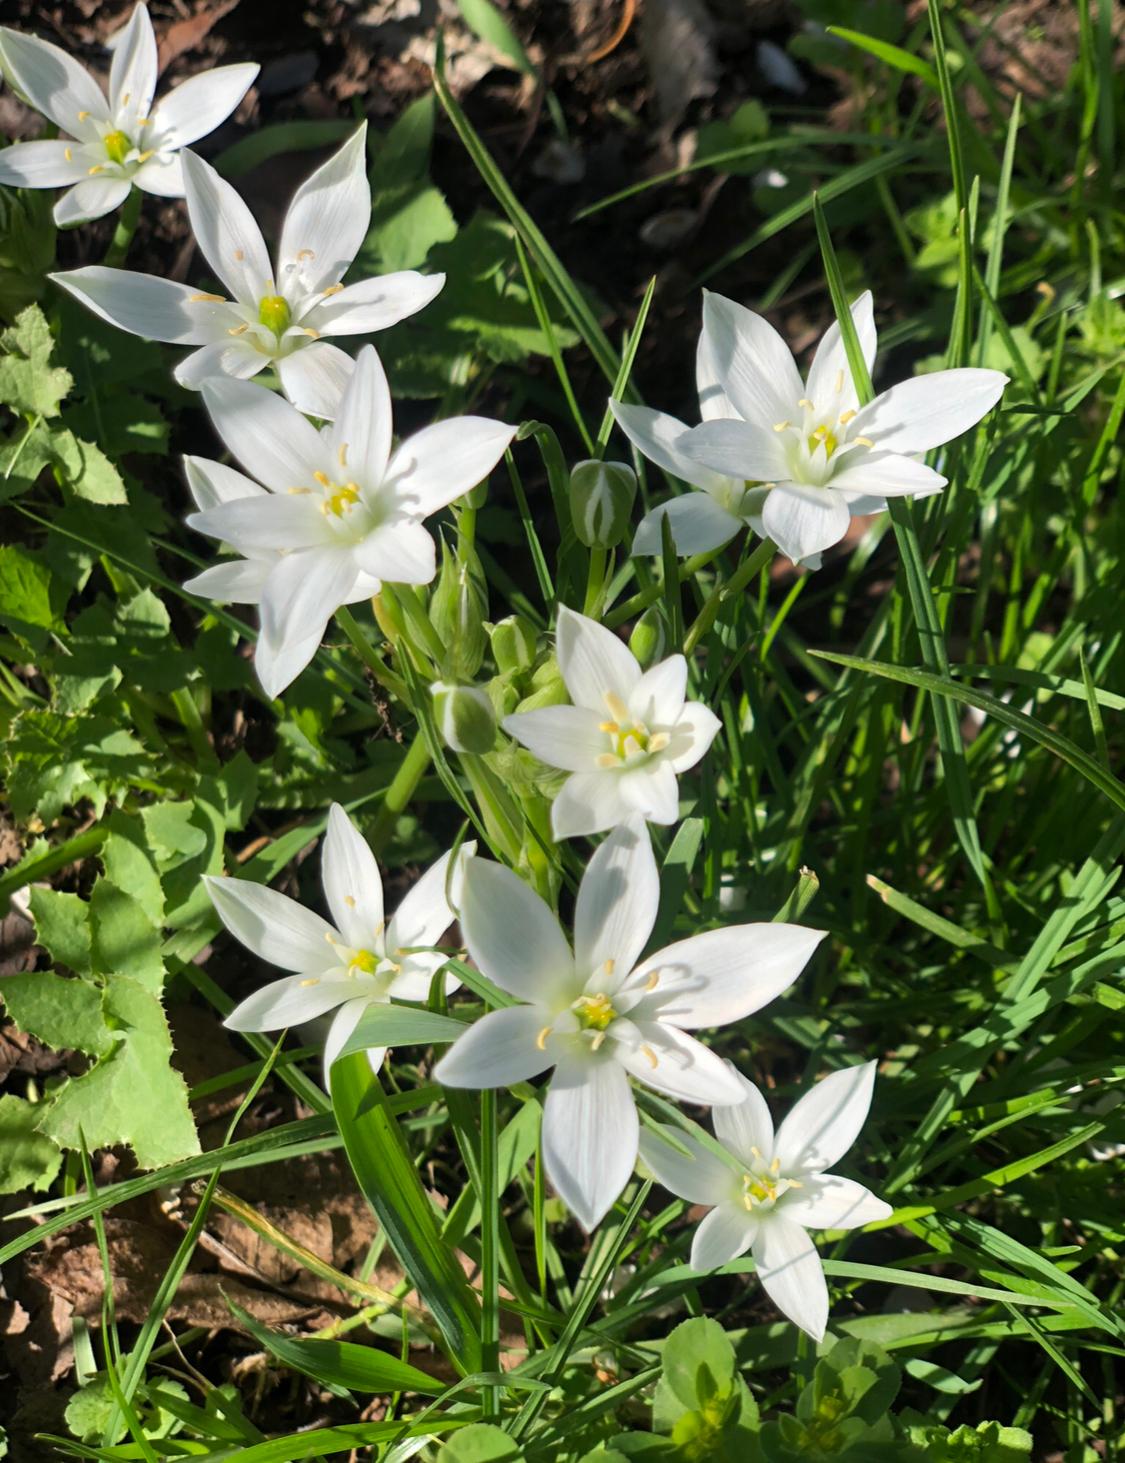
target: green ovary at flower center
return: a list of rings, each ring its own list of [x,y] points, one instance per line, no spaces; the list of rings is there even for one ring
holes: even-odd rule
[[[103,139],[103,146],[110,161],[118,165],[123,165],[132,146],[132,139],[124,132],[117,129],[106,134]]]
[[[818,446],[824,445],[826,458],[830,459],[839,446],[839,440],[834,431],[825,425],[819,425],[807,438],[809,453],[814,453]]]
[[[325,492],[325,497],[320,510],[325,514],[341,517],[360,500],[359,488],[353,481],[342,485],[335,483],[324,472],[315,472],[314,477]]]
[[[582,1029],[603,1033],[618,1016],[609,996],[605,992],[581,997],[573,1003],[572,1009]]]
[[[607,693],[604,698],[611,715],[610,719],[599,724],[599,730],[608,735],[610,750],[598,757],[598,766],[602,768],[612,768],[640,754],[650,755],[665,749],[670,739],[666,732],[651,733],[644,723],[632,718],[623,700],[614,693]]]
[[[352,952],[349,968],[349,973],[358,973],[366,975],[374,974],[380,962],[381,957],[366,948]]]
[[[803,1187],[798,1181],[780,1177],[780,1161],[776,1158],[767,1165],[759,1151],[754,1148],[753,1153],[755,1161],[751,1169],[742,1173],[741,1180],[741,1197],[743,1206],[751,1212],[759,1208],[772,1208],[786,1191]]]
[[[266,295],[261,298],[259,304],[259,322],[276,335],[279,339],[289,327],[291,322],[290,306],[283,295]]]

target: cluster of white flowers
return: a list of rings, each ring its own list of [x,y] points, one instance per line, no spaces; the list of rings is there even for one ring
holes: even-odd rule
[[[875,1063],[842,1068],[812,1086],[775,1132],[760,1090],[690,1032],[737,1023],[782,993],[799,977],[824,933],[780,921],[713,928],[646,955],[660,903],[660,880],[647,824],[673,825],[681,815],[678,777],[703,759],[722,727],[712,710],[688,697],[689,661],[677,653],[645,669],[611,629],[563,606],[557,611],[555,655],[569,703],[512,711],[502,727],[540,762],[569,774],[551,805],[555,839],[609,832],[585,867],[568,938],[552,908],[507,866],[478,857],[472,843],[436,861],[387,920],[374,854],[340,806],[331,807],[321,865],[332,924],[278,893],[240,878],[206,881],[222,923],[260,959],[292,973],[249,996],[226,1021],[236,1031],[271,1031],[336,1012],[325,1045],[325,1080],[371,1004],[427,1001],[436,980],[457,989],[439,941],[458,918],[469,956],[510,1001],[475,1021],[436,1064],[435,1077],[450,1087],[493,1088],[553,1073],[543,1099],[542,1155],[550,1180],[585,1228],[600,1223],[641,1161],[673,1194],[711,1209],[694,1236],[692,1265],[710,1271],[751,1250],[763,1285],[783,1313],[819,1340],[827,1326],[828,1290],[808,1229],[846,1229],[886,1218],[892,1210],[855,1181],[827,1172],[855,1141],[871,1104]],[[60,224],[97,217],[121,204],[132,188],[185,199],[196,242],[224,294],[98,265],[51,276],[104,319],[138,336],[195,348],[175,369],[180,384],[199,391],[219,437],[242,469],[193,455],[184,464],[196,509],[188,524],[237,552],[187,583],[194,594],[261,608],[255,667],[266,693],[279,695],[311,660],[334,613],[391,585],[427,586],[436,576],[435,544],[424,521],[486,479],[512,441],[515,428],[480,416],[441,421],[394,445],[389,383],[373,346],[351,358],[327,338],[370,334],[415,314],[438,294],[444,278],[409,271],[343,284],[371,222],[364,126],[295,192],[273,260],[246,203],[208,164],[186,149],[230,114],[256,76],[256,66],[229,66],[186,81],[155,105],[156,49],[148,12],[139,4],[115,46],[108,102],[95,82],[56,46],[0,29],[0,63],[9,82],[73,140],[21,143],[0,151],[0,183],[69,188],[55,211]],[[861,406],[838,324],[824,335],[803,385],[789,349],[768,322],[736,303],[707,294],[697,364],[702,424],[694,428],[642,406],[610,402],[620,428],[649,461],[697,490],[648,512],[635,532],[633,554],[661,554],[665,519],[679,555],[717,550],[746,525],[810,568],[846,533],[850,516],[884,509],[889,496],[935,494],[946,481],[917,457],[972,427],[998,400],[1007,379],[995,370],[949,370],[906,381]],[[682,1102],[713,1107],[717,1143],[656,1122],[642,1131],[630,1081]],[[584,544],[614,517],[615,493],[631,507],[633,473],[585,462]],[[871,295],[860,296],[851,315],[868,368],[876,351]],[[435,694],[467,690],[488,726],[484,692],[436,683]],[[272,367],[284,396],[247,380]]]

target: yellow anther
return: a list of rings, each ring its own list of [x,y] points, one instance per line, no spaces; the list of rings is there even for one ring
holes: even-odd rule
[[[332,484],[327,474],[322,471],[318,470],[313,472],[312,476],[320,485],[327,488]]]
[[[320,977],[312,977],[301,980],[299,984],[301,988],[307,988],[317,986],[320,982]]]
[[[640,1050],[649,1063],[652,1069],[656,1069],[658,1065],[658,1057],[651,1047],[647,1045],[641,1045]]]
[[[342,443],[339,448],[337,455],[339,464],[342,468],[346,466],[348,447],[348,443]]]
[[[629,714],[626,705],[620,696],[614,692],[606,692],[604,696],[604,700],[612,716],[620,723],[628,721]]]
[[[753,1157],[760,1160],[763,1156],[759,1147],[753,1145],[750,1150]]]
[[[822,441],[828,436],[828,430],[826,426],[822,425],[814,430],[813,435],[818,441]]]
[[[776,1176],[780,1171],[780,1159],[775,1156],[770,1165],[770,1172]]]
[[[204,302],[225,303],[225,297],[221,295],[207,292],[200,292],[191,296],[189,302]]]
[[[596,766],[601,769],[606,769],[616,767],[620,761],[613,753],[603,753],[598,756],[596,760]]]
[[[774,424],[773,429],[774,431],[779,433],[789,428],[791,425],[790,421],[786,419]]]
[[[381,920],[375,925],[374,934],[376,937],[380,936],[384,932],[386,925],[385,920]]]
[[[64,159],[69,162],[73,161],[73,153],[71,147],[64,147]]]
[[[315,259],[315,252],[307,247],[298,251],[295,257],[298,260]]]
[[[136,117],[136,124],[142,127],[150,125],[154,119],[150,116]]]
[[[229,328],[227,331],[228,335],[237,337],[242,335],[248,331],[249,325],[245,322],[236,327]]]
[[[88,176],[91,176],[99,174],[105,170],[103,165],[97,164],[88,168]]]
[[[348,908],[353,909],[356,907],[356,901],[354,897],[346,894],[343,901]]]
[[[304,486],[292,486],[286,489],[286,493],[290,495],[309,495],[313,490]]]
[[[834,386],[834,391],[838,393],[842,392],[844,385],[844,372],[841,368],[836,375]]]
[[[875,445],[872,439],[865,436],[858,436],[852,440],[854,440],[855,444],[870,448]]]
[[[606,721],[599,724],[599,731],[607,733],[617,733],[620,729],[619,723],[615,721]]]
[[[310,338],[315,340],[320,338],[320,333],[312,327],[299,327],[300,330]]]
[[[838,420],[841,425],[846,425],[857,416],[857,412],[853,408],[840,413]]]
[[[91,115],[89,111],[83,110],[78,112],[77,116],[77,120],[81,122],[87,120]]]
[[[550,1025],[542,1027],[537,1036],[535,1044],[540,1051],[545,1050],[546,1041],[551,1031]]]
[[[804,397],[799,400],[797,404],[802,407],[810,410],[814,410],[814,403],[807,398]]]
[[[671,739],[669,734],[665,732],[661,732],[653,735],[649,738],[647,750],[651,753],[655,753],[664,750],[669,744]]]
[[[123,107],[128,105],[131,97],[131,92],[127,92],[122,95],[121,104]]]
[[[155,155],[155,149],[148,149],[138,154],[137,162],[142,164]]]
[[[236,262],[242,262],[245,258],[245,252],[241,249],[235,249],[233,252],[233,257]]]
[[[323,297],[330,297],[341,292],[345,288],[340,281],[322,290]]]
[[[615,960],[612,958],[608,958],[603,965],[603,971],[605,975],[610,976],[614,973],[615,965]]]
[[[658,984],[660,977],[660,971],[657,969],[651,972],[647,978],[644,988],[647,991],[652,991]]]

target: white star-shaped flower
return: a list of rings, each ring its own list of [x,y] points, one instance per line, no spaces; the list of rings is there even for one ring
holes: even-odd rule
[[[556,840],[606,830],[638,815],[661,825],[675,822],[679,813],[678,774],[691,768],[704,756],[722,723],[703,703],[686,701],[687,663],[683,655],[674,655],[643,672],[636,658],[614,633],[596,622],[562,606],[558,613],[556,643],[559,670],[573,705],[540,708],[507,716],[502,727],[545,763],[571,773],[552,805],[552,829]]]
[[[215,375],[247,379],[274,363],[286,395],[306,414],[330,418],[353,368],[352,360],[326,337],[364,334],[389,327],[424,307],[441,290],[445,276],[403,271],[345,286],[341,281],[366,235],[370,220],[370,187],[366,170],[366,123],[297,190],[283,223],[276,262],[272,263],[259,227],[241,196],[211,166],[192,153],[183,153],[185,193],[191,226],[203,255],[231,297],[207,293],[160,277],[95,265],[50,276],[104,319],[126,331],[150,339],[199,347],[176,366],[175,379],[191,390]]]
[[[141,3],[119,34],[112,59],[108,99],[94,78],[58,46],[7,28],[0,29],[0,68],[11,85],[65,134],[63,139],[17,143],[0,151],[0,184],[19,187],[68,189],[53,209],[56,223],[64,226],[100,217],[121,205],[133,186],[157,196],[180,197],[185,193],[180,150],[211,133],[233,112],[258,74],[258,64],[236,64],[213,69],[190,77],[153,104],[158,72],[156,43],[147,8]]]
[[[451,1087],[490,1088],[525,1080],[554,1067],[544,1106],[542,1148],[547,1175],[587,1230],[598,1224],[630,1177],[637,1155],[638,1121],[628,1077],[685,1103],[738,1103],[743,1091],[734,1071],[687,1031],[738,1021],[771,1001],[797,978],[824,933],[780,922],[720,928],[682,940],[642,960],[659,905],[659,878],[646,827],[640,821],[618,827],[593,854],[582,880],[575,909],[573,951],[550,907],[509,869],[477,858],[467,865],[462,891],[461,926],[469,953],[483,974],[521,1003],[487,1013],[457,1040],[435,1068],[436,1079]]]
[[[463,844],[452,872],[449,868],[450,853],[443,855],[410,889],[389,921],[385,919],[382,882],[374,855],[341,806],[332,804],[322,855],[322,882],[333,923],[267,886],[236,878],[204,877],[217,913],[230,933],[263,961],[294,972],[261,988],[236,1007],[223,1024],[236,1031],[269,1032],[308,1021],[336,1009],[323,1053],[325,1078],[368,1006],[396,1001],[425,1002],[434,977],[448,959],[443,953],[414,947],[434,946],[455,919],[446,890],[457,904],[464,867],[476,845]],[[386,1048],[370,1048],[368,1054],[374,1069],[382,1064]],[[452,992],[460,983],[447,974],[444,988]]]
[[[764,533],[793,561],[805,560],[842,540],[852,515],[882,511],[891,496],[928,496],[941,490],[947,480],[917,459],[920,454],[954,439],[976,424],[998,401],[1009,378],[996,370],[965,368],[929,373],[895,385],[861,408],[838,324],[834,322],[820,342],[804,384],[785,341],[764,318],[718,295],[705,295],[704,326],[717,379],[731,410],[724,418],[706,421],[678,442],[686,456],[753,489],[767,489],[760,511]],[[869,372],[874,360],[877,340],[869,291],[852,305],[852,318]]]
[[[694,1204],[713,1206],[696,1231],[690,1256],[693,1270],[712,1271],[751,1249],[762,1285],[783,1314],[819,1341],[824,1336],[828,1313],[828,1294],[823,1268],[808,1229],[848,1230],[888,1217],[893,1209],[856,1181],[827,1172],[853,1145],[869,1112],[877,1063],[872,1062],[833,1073],[813,1086],[794,1106],[776,1133],[764,1097],[755,1085],[731,1069],[742,1090],[742,1100],[712,1113],[716,1136],[729,1155],[729,1164],[681,1130],[660,1125],[640,1135],[641,1158],[667,1189]]]

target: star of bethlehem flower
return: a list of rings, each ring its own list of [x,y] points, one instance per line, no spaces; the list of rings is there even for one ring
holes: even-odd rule
[[[137,272],[92,266],[50,276],[100,316],[123,330],[149,339],[199,347],[176,366],[175,379],[191,390],[216,375],[246,379],[274,363],[285,393],[304,413],[329,418],[352,371],[352,359],[326,337],[363,334],[387,328],[424,307],[441,290],[445,276],[403,271],[345,286],[341,281],[368,231],[371,202],[366,166],[366,123],[297,189],[284,220],[274,264],[256,222],[240,195],[208,164],[192,153],[183,153],[185,194],[192,230],[204,257],[231,298]]]
[[[677,775],[693,767],[705,754],[722,723],[704,704],[686,701],[687,665],[682,654],[670,657],[644,672],[630,650],[607,628],[564,607],[558,613],[556,644],[559,669],[573,705],[541,708],[507,716],[501,725],[543,762],[571,773],[552,805],[552,829],[556,840],[610,829],[635,816],[666,825],[676,821],[679,810]]]
[[[277,395],[248,381],[204,382],[203,398],[221,439],[254,480],[221,464],[188,457],[188,480],[201,511],[188,517],[188,525],[233,547],[244,560],[217,565],[188,582],[184,588],[220,600],[261,605],[261,631],[255,652],[255,668],[266,694],[277,696],[310,661],[335,610],[378,593],[384,581],[419,585],[431,582],[436,572],[436,545],[422,521],[479,483],[493,469],[516,430],[498,421],[477,417],[453,418],[425,428],[392,450],[392,409],[386,376],[373,346],[362,349],[330,424],[318,430],[296,408]]]
[[[560,1195],[587,1230],[597,1225],[622,1190],[635,1165],[639,1125],[629,1077],[680,1101],[708,1104],[738,1103],[742,1087],[731,1069],[687,1031],[735,1022],[766,1005],[796,979],[824,934],[797,926],[777,923],[734,926],[699,934],[640,959],[655,922],[660,892],[657,868],[645,824],[638,821],[618,827],[593,854],[579,888],[575,910],[573,951],[550,908],[508,868],[476,858],[466,868],[460,907],[463,938],[478,969],[520,1003],[487,1013],[456,1041],[435,1067],[436,1079],[451,1087],[488,1088],[512,1084],[554,1068],[543,1108],[542,1146],[546,1172]]]
[[[764,496],[756,508],[764,533],[793,561],[807,560],[843,539],[852,515],[883,511],[890,496],[928,496],[941,490],[947,480],[916,457],[950,441],[974,426],[998,401],[1009,379],[1001,371],[967,368],[935,372],[901,382],[861,408],[838,323],[832,325],[821,340],[804,384],[785,341],[764,318],[718,295],[705,294],[704,329],[725,410],[676,441],[682,454]],[[851,315],[869,371],[877,349],[871,295],[867,291],[852,306]]]
[[[681,1130],[658,1124],[640,1136],[641,1158],[668,1190],[694,1204],[713,1206],[694,1234],[691,1267],[700,1272],[715,1270],[750,1249],[763,1286],[780,1311],[819,1342],[824,1335],[828,1314],[828,1293],[823,1269],[808,1229],[848,1230],[888,1217],[893,1209],[856,1181],[827,1172],[853,1145],[869,1112],[877,1063],[872,1062],[830,1074],[799,1099],[775,1133],[769,1110],[758,1087],[731,1069],[742,1090],[740,1102],[713,1111],[714,1133],[730,1158],[728,1163]]]
[[[434,977],[448,959],[442,952],[415,948],[435,945],[456,917],[449,901],[457,904],[465,863],[476,848],[472,843],[462,845],[452,870],[447,852],[410,889],[389,921],[385,918],[382,882],[374,855],[342,807],[332,804],[321,859],[323,888],[332,918],[332,924],[286,896],[263,885],[235,878],[205,877],[204,881],[222,923],[241,943],[266,962],[294,972],[259,989],[236,1007],[223,1024],[236,1031],[271,1032],[336,1011],[325,1043],[324,1068],[326,1086],[331,1067],[369,1006],[397,1001],[425,1002]],[[386,1048],[367,1049],[373,1069],[381,1067]],[[460,984],[451,973],[444,978],[447,993]]]
[[[157,196],[180,197],[185,193],[180,150],[211,133],[233,112],[259,73],[257,63],[222,66],[186,79],[153,105],[158,69],[156,42],[147,8],[141,3],[118,35],[111,64],[108,98],[91,75],[56,45],[6,28],[0,29],[0,68],[11,85],[66,135],[64,139],[17,143],[0,151],[0,185],[37,188],[68,188],[53,210],[60,227],[98,218],[120,206],[134,186]]]

